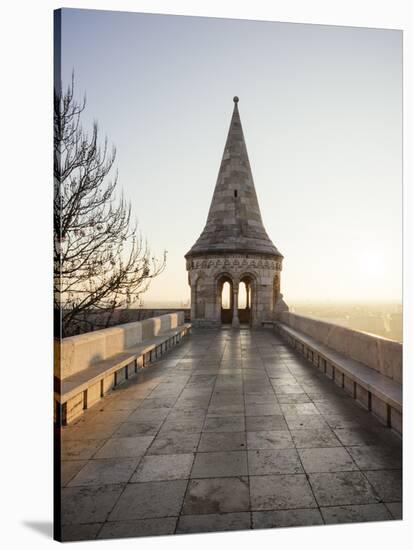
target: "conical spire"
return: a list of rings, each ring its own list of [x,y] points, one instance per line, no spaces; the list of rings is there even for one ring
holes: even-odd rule
[[[234,108],[218,176],[205,227],[202,233],[186,257],[207,253],[257,253],[275,256],[281,256],[269,238],[263,225],[242,128],[238,108],[238,97],[234,97]]]

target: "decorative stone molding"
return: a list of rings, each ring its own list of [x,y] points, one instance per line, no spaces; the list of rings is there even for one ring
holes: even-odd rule
[[[251,254],[228,254],[227,256],[205,255],[187,259],[186,264],[186,269],[189,271],[206,269],[204,270],[231,268],[240,271],[244,270],[263,269],[278,271],[282,271],[282,259],[276,260],[259,254],[255,255]]]

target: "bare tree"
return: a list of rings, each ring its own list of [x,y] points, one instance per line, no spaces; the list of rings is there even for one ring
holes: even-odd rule
[[[85,330],[84,324],[89,321],[91,330],[95,323],[89,320],[96,314],[105,312],[105,324],[109,326],[111,315],[115,309],[129,306],[138,301],[141,294],[146,291],[152,279],[161,273],[165,267],[166,253],[160,261],[151,256],[147,243],[137,231],[136,223],[131,223],[131,206],[122,195],[116,196],[117,174],[112,175],[116,153],[114,148],[109,150],[106,139],[100,146],[98,126],[95,122],[90,133],[84,131],[81,124],[81,117],[86,105],[86,99],[79,103],[74,96],[74,78],[65,92],[55,89],[54,106],[54,296],[57,335],[64,336]]]

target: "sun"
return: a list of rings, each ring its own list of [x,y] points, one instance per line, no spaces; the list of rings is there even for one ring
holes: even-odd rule
[[[357,255],[357,265],[360,276],[377,279],[382,274],[386,267],[385,262],[383,255],[379,251],[375,250],[365,250]]]

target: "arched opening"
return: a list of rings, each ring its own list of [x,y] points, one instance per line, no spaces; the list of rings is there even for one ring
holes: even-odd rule
[[[221,307],[226,310],[230,309],[231,297],[231,287],[229,282],[225,281],[223,285],[221,296],[221,302],[222,306]]]
[[[241,324],[252,324],[252,290],[253,282],[251,276],[245,276],[240,279],[238,298],[238,312],[239,320]]]
[[[218,283],[218,296],[220,307],[220,318],[222,324],[231,324],[233,316],[233,286],[232,281],[228,276],[223,276]]]
[[[246,285],[244,281],[241,281],[239,286],[238,301],[238,306],[239,310],[246,309],[247,307],[247,289]]]

